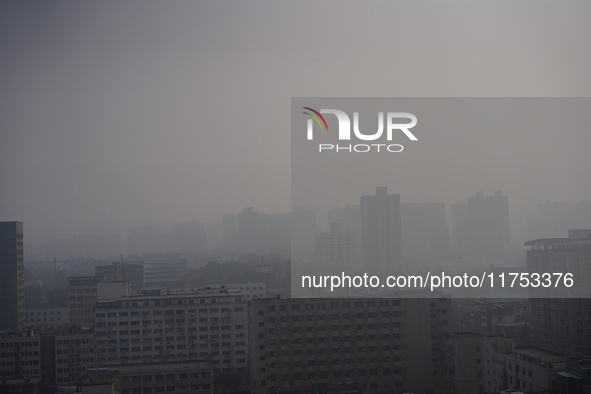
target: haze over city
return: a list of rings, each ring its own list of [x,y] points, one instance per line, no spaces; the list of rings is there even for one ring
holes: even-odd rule
[[[93,223],[102,220],[117,221],[123,234],[134,225],[156,224],[165,227],[193,219],[212,224],[228,213],[237,213],[249,205],[262,212],[288,212],[290,208],[290,97],[553,96],[589,96],[591,55],[586,49],[591,28],[587,21],[591,5],[581,2],[535,2],[507,2],[481,3],[395,2],[350,3],[198,2],[102,2],[80,3],[62,1],[3,3],[0,17],[1,86],[0,219],[26,222],[26,242],[36,243],[93,231]],[[538,202],[591,200],[591,186],[584,180],[591,164],[587,149],[591,144],[589,132],[564,126],[552,134],[537,134],[484,136],[474,131],[473,151],[452,139],[439,147],[443,155],[421,168],[408,168],[408,176],[385,182],[391,192],[401,194],[405,202],[445,202],[448,206],[481,190],[489,194],[498,190],[509,196],[511,209],[536,212]],[[530,167],[527,160],[545,155],[544,166]],[[435,186],[430,174],[451,174]],[[349,203],[372,190],[361,186]]]
[[[578,394],[591,392],[591,132],[591,3],[583,1],[515,0],[238,1],[114,1],[0,1],[0,392],[11,394],[455,394]]]

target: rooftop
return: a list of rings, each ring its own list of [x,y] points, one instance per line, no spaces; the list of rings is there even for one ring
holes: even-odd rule
[[[556,246],[560,245],[560,246],[583,245],[591,245],[591,238],[547,238],[545,239],[540,239],[529,241],[524,243],[525,246]]]

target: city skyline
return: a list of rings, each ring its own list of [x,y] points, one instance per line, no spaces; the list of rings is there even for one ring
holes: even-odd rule
[[[591,55],[582,50],[590,28],[583,15],[588,15],[588,4],[576,4],[564,8],[550,2],[534,3],[541,15],[523,20],[514,14],[530,9],[531,3],[444,7],[438,3],[397,4],[375,3],[375,7],[348,2],[349,12],[330,2],[315,6],[312,14],[295,4],[179,3],[173,7],[156,3],[134,5],[108,2],[85,4],[3,3],[1,21],[5,33],[0,41],[4,60],[0,74],[3,90],[1,110],[3,143],[0,147],[0,220],[21,220],[28,223],[28,241],[35,242],[87,232],[96,218],[117,219],[125,226],[197,219],[207,223],[249,205],[266,212],[286,212],[290,210],[289,107],[290,97],[483,97],[590,96],[591,81],[586,72],[591,61]],[[590,185],[579,182],[590,164],[584,147],[590,145],[589,134],[559,125],[549,134],[534,131],[505,138],[501,127],[494,135],[475,130],[461,143],[452,135],[440,149],[440,159],[411,166],[420,177],[395,177],[378,182],[411,202],[443,201],[452,204],[475,192],[501,190],[511,198],[514,209],[534,211],[538,201],[591,201]],[[549,31],[543,15],[551,15],[555,29]],[[506,17],[503,30],[498,29],[495,15]],[[359,196],[377,184],[359,186]],[[364,34],[354,34],[348,26],[359,26]],[[424,144],[433,138],[424,134],[419,142]],[[543,166],[534,159],[547,156]],[[443,173],[445,182],[432,182]],[[404,43],[391,37],[407,37]],[[331,30],[321,28],[327,21]]]
[[[174,1],[108,0],[85,2],[32,0],[0,3],[0,333],[0,392],[30,394],[90,392],[97,394],[262,394],[277,393],[425,394],[572,393],[591,392],[591,301],[589,295],[591,251],[591,110],[590,2],[529,0],[461,1],[341,0],[282,2],[267,0]]]

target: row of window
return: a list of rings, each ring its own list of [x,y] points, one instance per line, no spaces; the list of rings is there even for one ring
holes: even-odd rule
[[[141,329],[142,334],[156,334],[177,332],[180,333],[189,332],[193,332],[200,331],[198,332],[217,331],[232,331],[231,326],[227,325],[220,326],[215,326],[191,327],[176,327],[176,331],[174,328],[162,329],[146,329],[142,330]],[[97,330],[96,335],[98,337],[105,336],[128,335],[139,335],[141,331],[137,329],[135,330],[121,330],[101,331]],[[236,327],[237,331],[239,329],[237,325]]]
[[[192,345],[188,346],[184,344],[174,345],[166,345],[165,347],[161,345],[137,347],[121,347],[105,349],[97,349],[97,353],[99,354],[116,351],[117,352],[126,352],[133,351],[131,352],[150,351],[159,351],[163,349],[171,350],[176,349],[206,349],[210,347],[213,348],[220,348],[219,344],[211,344],[203,343],[198,346],[196,345]],[[237,350],[233,353],[238,354],[245,354],[245,351],[241,350]],[[221,353],[224,355],[232,353],[229,351],[225,351]],[[229,345],[225,347],[229,347]]]
[[[93,339],[91,338],[83,338],[81,339],[76,339],[68,340],[70,339],[62,340],[57,340],[57,345],[61,345],[80,344],[84,344],[93,343]]]
[[[395,311],[393,312],[380,312],[379,314],[375,312],[361,313],[357,313],[353,314],[349,313],[339,314],[333,314],[329,315],[325,314],[300,316],[299,315],[287,316],[282,316],[277,319],[276,317],[272,316],[268,317],[267,321],[271,323],[278,321],[282,322],[286,322],[290,321],[295,322],[304,321],[322,321],[330,319],[334,320],[338,320],[342,319],[346,320],[353,319],[363,319],[368,318],[370,319],[379,317],[381,318],[396,317],[400,317],[400,312]]]
[[[154,356],[146,355],[141,356],[135,355],[133,356],[107,357],[97,358],[97,361],[102,362],[107,362],[105,361],[114,362],[112,361],[121,362],[137,362],[143,359],[150,360]],[[243,366],[236,366],[237,365],[246,365],[246,358],[237,358],[235,361],[235,367],[236,371],[241,372],[246,370]],[[222,364],[227,365],[233,365],[233,359],[227,359],[221,360],[213,359],[211,363],[215,366],[218,366]],[[203,357],[210,356],[216,356],[212,353],[204,352],[196,356]],[[232,369],[223,368],[222,371],[225,372],[230,372]]]
[[[300,338],[293,338],[288,342],[292,344],[313,343],[326,343],[330,342],[335,343],[346,343],[358,340],[378,341],[379,340],[383,341],[398,340],[402,339],[402,335],[396,333],[394,334],[385,334],[377,335],[373,334],[365,336],[364,335],[352,336],[347,335],[347,336],[322,337]],[[267,342],[270,345],[289,345],[283,341],[279,341],[272,339]]]
[[[20,361],[12,361],[0,362],[0,367],[7,367],[22,366],[39,365],[39,360],[24,360]]]
[[[68,294],[73,294],[80,293],[78,294],[91,293],[97,293],[97,289],[95,288],[82,288],[78,289],[74,288],[69,288],[68,292],[70,293]]]
[[[379,368],[352,370],[316,371],[308,373],[304,376],[308,377],[327,378],[331,377],[335,378],[359,376],[359,377],[370,376],[398,374],[404,373],[404,369],[399,367],[397,368],[388,368]],[[303,378],[304,374],[300,372],[296,372],[292,375],[294,379],[298,380]],[[269,376],[270,380],[277,380],[278,374],[270,374]],[[289,376],[287,373],[281,376],[284,377]],[[264,368],[261,368],[261,372],[264,372]]]
[[[25,347],[37,347],[39,346],[39,342],[27,341],[29,342],[4,342],[0,344],[0,348]]]
[[[184,336],[184,335],[176,337],[176,341],[193,341],[198,339],[202,341],[219,341],[219,339],[226,339],[226,340],[234,338],[235,339],[240,339],[245,338],[245,333],[236,333],[235,335],[227,334],[220,334],[203,335],[195,336],[197,335]],[[117,343],[139,343],[162,342],[163,340],[170,341],[175,340],[175,337],[169,336],[164,338],[160,337],[148,338],[132,338],[110,339],[106,341],[99,339],[98,343],[101,344],[108,343],[112,344]],[[237,344],[245,343],[240,341],[235,343]],[[182,333],[185,331],[180,331],[178,332]]]
[[[187,298],[168,300],[154,300],[132,301],[120,301],[117,303],[118,307],[137,307],[142,306],[146,307],[151,306],[189,305],[200,304],[208,304],[239,303],[243,302],[243,296],[237,296],[235,297],[205,298],[194,299],[192,298]]]
[[[170,392],[176,392],[181,391],[186,392],[190,390],[192,392],[203,390],[211,390],[211,384],[203,384],[201,385],[190,385],[168,386],[162,386],[148,387],[127,389],[123,389],[123,394],[136,394],[147,393]]]
[[[329,360],[325,359],[316,360],[316,359],[307,361],[305,365],[302,361],[284,362],[280,363],[272,362],[268,364],[270,369],[280,368],[291,369],[295,367],[302,367],[303,365],[310,366],[319,366],[344,365],[350,365],[356,362],[361,365],[372,364],[380,364],[394,362],[401,362],[404,358],[401,356],[384,356],[380,357],[360,357],[355,360],[350,358]],[[363,352],[366,350],[362,350],[359,352]]]
[[[25,370],[17,370],[19,371],[12,370],[8,370],[0,369],[0,377],[6,377],[11,378],[23,376],[40,376],[40,373],[39,369]]]
[[[192,372],[190,373],[181,373],[149,375],[123,376],[121,379],[122,382],[138,382],[142,381],[146,382],[153,381],[173,381],[177,379],[184,379],[211,378],[211,372]]]
[[[319,303],[308,303],[304,304],[304,310],[310,310],[317,309],[322,310],[326,309],[351,308],[352,303],[356,307],[360,308],[369,307],[375,307],[377,302],[381,306],[400,306],[400,300],[368,300],[366,301],[359,301],[351,302],[347,301],[343,302]],[[290,310],[300,310],[301,304],[292,304]],[[279,311],[286,311],[288,308],[288,304],[279,305]],[[273,305],[269,305],[267,309],[270,312],[275,311],[277,306]],[[436,306],[436,304],[432,302],[432,306]]]
[[[20,354],[21,357],[30,356],[36,356],[40,353],[37,351],[21,351]],[[4,353],[0,353],[0,357],[2,358],[9,357],[11,358],[15,356],[15,354],[14,352],[6,353],[2,352]]]
[[[134,347],[115,347],[103,348],[97,349],[97,354],[99,357],[104,354],[109,353],[114,353],[121,352],[119,353],[136,352],[158,351],[167,350],[183,350],[190,349],[190,350],[214,348],[219,348],[219,346],[206,344],[200,344],[199,346],[193,345],[188,346],[186,345],[165,345],[167,346],[159,345],[154,346]],[[240,355],[244,355],[246,351],[242,350],[237,350],[233,351],[216,351],[209,352],[209,354],[214,355],[219,355],[228,356],[233,354]]]
[[[160,320],[162,319],[152,320],[128,320],[110,321],[106,322],[100,321],[101,319],[96,323],[96,327],[103,327],[107,326],[109,327],[134,325],[139,326],[140,324],[145,326],[153,324],[181,324],[188,323],[213,324],[228,324],[235,320],[230,317],[220,317],[200,318],[198,319],[193,317],[188,319],[182,318],[170,319]]]
[[[42,316],[51,315],[61,315],[61,311],[56,311],[50,310],[52,311],[44,311],[43,313],[40,311],[26,312],[27,317],[32,317],[39,316],[44,315]]]
[[[299,327],[295,326],[291,327],[274,328],[270,328],[265,331],[269,334],[294,334],[306,332],[306,333],[321,332],[328,332],[351,331],[355,330],[378,329],[389,329],[400,328],[400,323],[383,323],[379,324],[371,323],[366,325],[364,324],[350,325],[350,324],[327,326],[321,326],[313,327],[315,326]]]
[[[147,310],[141,311],[141,316],[158,315],[175,315],[173,314],[181,315],[201,313],[216,313],[241,312],[245,311],[243,306],[236,306],[234,307],[223,307],[221,308],[217,307],[193,309],[162,310]],[[140,316],[140,311],[133,311],[129,312],[100,312],[96,314],[97,318],[109,317],[113,317]]]
[[[58,364],[67,364],[76,362],[77,363],[83,362],[87,363],[91,363],[95,361],[93,357],[85,357],[83,358],[69,358],[61,359],[63,358],[58,358],[56,362]]]
[[[355,348],[351,347],[336,348],[326,349],[318,349],[314,348],[305,350],[296,349],[291,351],[289,354],[294,357],[301,356],[305,354],[309,356],[341,354],[347,354],[355,352],[360,353],[377,352],[381,352],[398,351],[402,349],[402,345],[385,345],[383,346],[360,346]],[[282,352],[271,351],[269,355],[273,357],[281,356]]]

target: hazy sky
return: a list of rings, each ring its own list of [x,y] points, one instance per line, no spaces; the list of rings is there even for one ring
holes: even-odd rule
[[[584,1],[321,1],[126,1],[24,1],[0,3],[0,220],[23,220],[28,240],[39,241],[89,231],[100,215],[124,226],[196,219],[211,223],[225,213],[238,212],[246,205],[265,212],[290,210],[290,97],[308,96],[401,96],[591,96],[591,3]],[[571,191],[557,190],[554,195],[540,196],[541,200],[591,200],[588,187]],[[484,188],[468,184],[458,192],[458,201]],[[449,202],[450,195],[434,195],[432,200]],[[504,190],[499,181],[483,191]],[[406,184],[394,192],[404,195]]]

